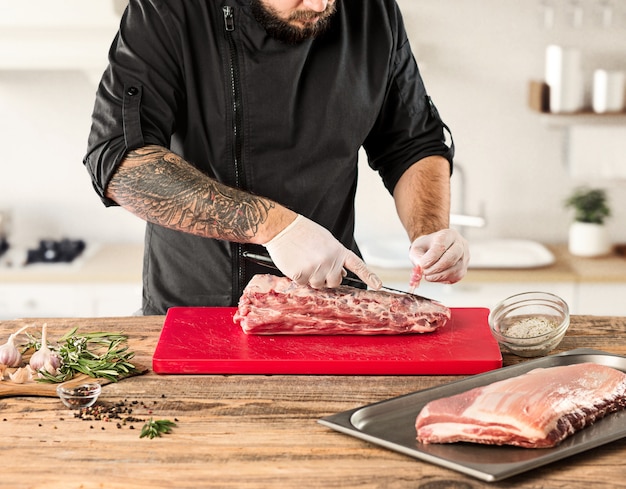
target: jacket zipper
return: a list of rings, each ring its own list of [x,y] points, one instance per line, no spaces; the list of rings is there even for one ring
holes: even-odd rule
[[[231,86],[231,105],[232,113],[233,159],[235,182],[237,188],[245,189],[246,185],[243,169],[242,154],[242,102],[240,81],[239,56],[233,33],[235,29],[234,8],[230,6],[224,6],[223,11],[225,26],[225,33],[229,48],[229,67]],[[243,245],[234,242],[231,246],[232,254],[232,294],[231,301],[232,305],[237,305],[245,278],[245,262],[243,258]]]

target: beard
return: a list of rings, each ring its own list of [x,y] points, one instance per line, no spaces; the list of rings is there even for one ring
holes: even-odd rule
[[[264,4],[262,0],[250,0],[251,11],[254,17],[265,30],[271,36],[277,40],[289,44],[299,44],[306,40],[317,37],[328,30],[331,18],[336,10],[336,2],[328,3],[326,10],[325,9],[322,13],[308,10],[299,10],[294,12],[286,19],[281,18],[279,12],[272,7]],[[316,18],[319,19],[314,22],[306,22]]]

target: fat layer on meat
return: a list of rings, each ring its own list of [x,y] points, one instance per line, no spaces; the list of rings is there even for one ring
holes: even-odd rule
[[[593,363],[582,363],[573,365],[534,369],[526,374],[467,391],[453,396],[432,401],[423,408],[416,419],[417,439],[422,443],[441,443],[468,442],[497,445],[514,445],[529,448],[544,448],[556,446],[569,436],[608,414],[626,408],[626,374],[616,369]]]
[[[409,295],[359,289],[347,286],[319,289],[299,285],[287,278],[270,275],[255,275],[243,291],[234,320],[248,334],[359,334],[363,335],[421,333],[431,332],[443,326],[450,319],[451,313],[448,307]]]

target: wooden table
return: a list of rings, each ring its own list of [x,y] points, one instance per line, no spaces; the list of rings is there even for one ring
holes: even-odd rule
[[[16,397],[0,399],[0,437],[4,450],[0,487],[13,488],[113,489],[198,488],[307,488],[462,489],[496,487],[553,488],[625,487],[626,438],[533,471],[495,483],[487,483],[362,441],[329,429],[316,422],[321,417],[461,378],[448,376],[161,376],[151,372],[104,386],[99,403],[122,403],[134,406],[134,417],[177,420],[178,425],[172,433],[156,439],[139,438],[142,422],[116,426],[116,422],[79,420],[55,398]],[[137,362],[149,366],[164,316],[86,319],[46,319],[52,339],[77,325],[80,331],[125,331]],[[569,331],[558,352],[586,346],[626,356],[626,318],[574,316]],[[2,339],[25,323],[41,324],[45,320],[0,321]],[[505,354],[505,366],[520,362],[521,358]]]

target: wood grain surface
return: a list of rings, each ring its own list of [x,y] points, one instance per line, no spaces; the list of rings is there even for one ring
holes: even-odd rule
[[[0,398],[0,436],[6,451],[0,482],[2,488],[124,489],[185,488],[375,488],[394,489],[553,488],[626,487],[626,439],[612,443],[498,483],[488,483],[340,434],[317,423],[321,417],[462,378],[458,376],[224,376],[160,375],[151,372],[104,386],[98,405],[104,408],[117,405],[133,408],[132,417],[176,420],[177,425],[171,433],[155,439],[139,438],[142,422],[80,420],[56,398],[18,397]],[[164,317],[139,317],[84,319],[46,319],[51,340],[77,325],[80,331],[123,331],[128,337],[137,362],[149,366]],[[626,355],[626,318],[573,316],[571,328],[557,351],[586,347]],[[4,337],[24,323],[20,320],[0,322],[0,335]],[[505,366],[525,360],[505,353]]]

